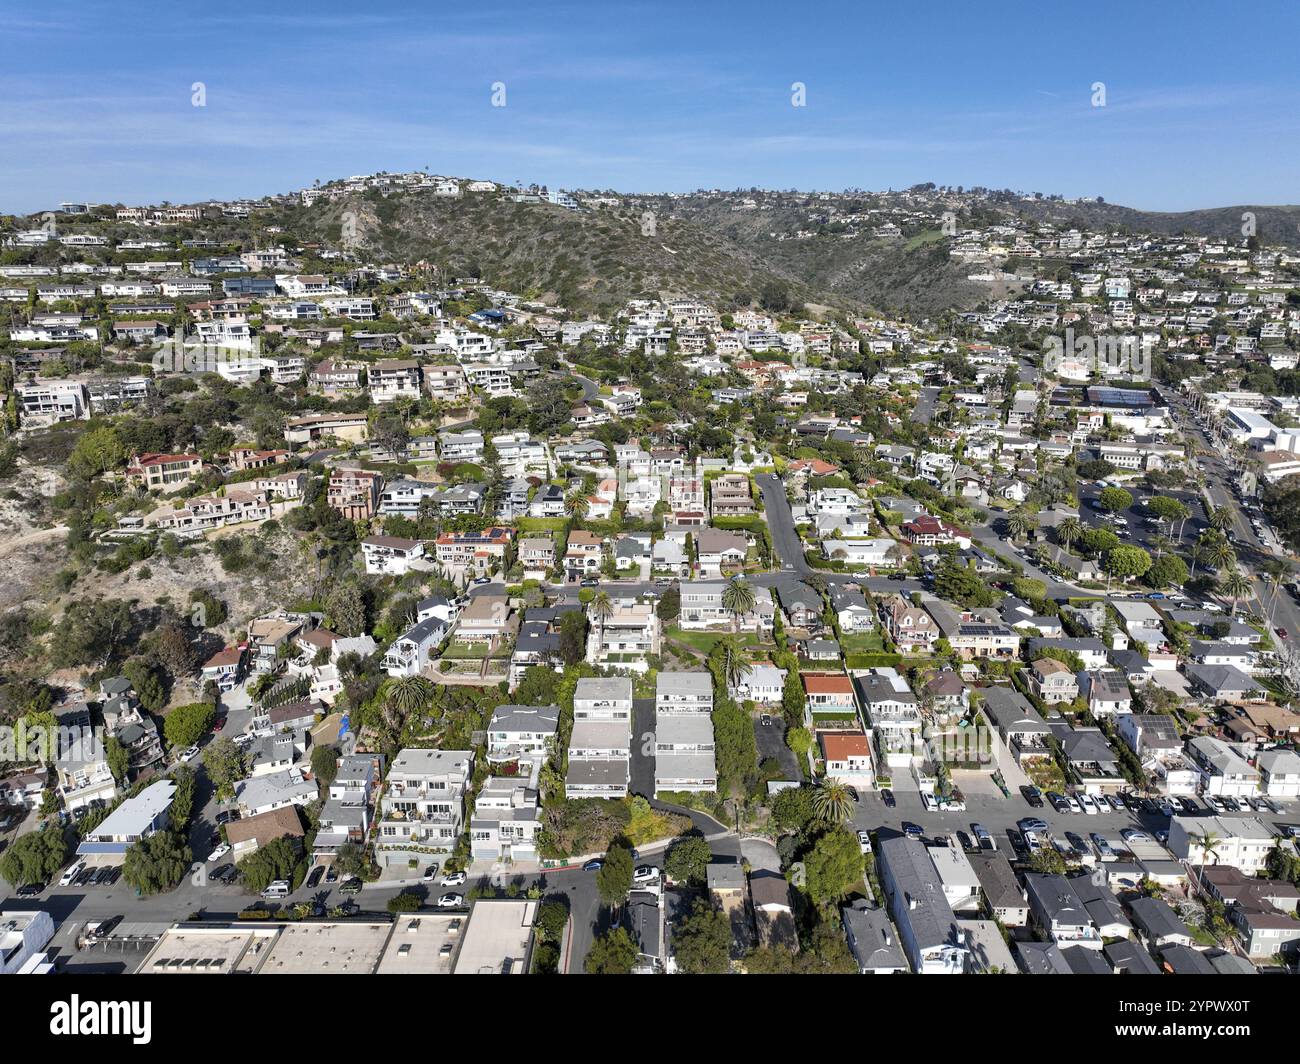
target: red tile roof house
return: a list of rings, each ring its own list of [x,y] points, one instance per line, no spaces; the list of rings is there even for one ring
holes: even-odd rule
[[[819,458],[813,459],[801,459],[789,463],[787,468],[790,473],[808,473],[814,476],[825,476],[840,472],[840,467]]]
[[[902,530],[911,544],[918,546],[937,546],[943,544],[956,543],[964,549],[970,546],[969,534],[954,526],[929,515],[924,515],[902,525]]]
[[[148,490],[176,490],[186,485],[202,471],[202,458],[196,454],[168,454],[146,453],[135,458],[125,471],[128,482]]]
[[[844,716],[855,716],[857,711],[851,678],[843,674],[803,674],[802,677],[809,710],[813,715]]]
[[[825,765],[826,776],[837,778],[847,783],[869,787],[874,780],[869,738],[863,732],[821,732],[819,738]]]
[[[202,674],[205,681],[214,680],[221,691],[228,691],[237,686],[246,668],[246,647],[242,645],[234,648],[226,648],[214,654],[202,667]]]

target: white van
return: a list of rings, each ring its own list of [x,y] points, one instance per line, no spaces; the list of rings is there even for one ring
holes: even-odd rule
[[[271,883],[262,893],[262,897],[266,899],[279,899],[287,897],[290,892],[290,885],[287,881],[279,880]]]

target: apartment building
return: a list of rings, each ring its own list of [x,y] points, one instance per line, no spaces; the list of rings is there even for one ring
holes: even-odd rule
[[[630,777],[631,720],[633,689],[629,678],[580,678],[574,696],[574,721],[568,749],[568,771],[565,782],[566,794],[570,797],[621,798],[627,796]]]
[[[357,469],[335,468],[331,472],[327,488],[327,501],[329,506],[350,520],[367,520],[376,514],[384,480],[381,473]]]
[[[713,677],[707,672],[665,672],[658,673],[656,680],[655,749],[655,791],[713,792],[717,787],[714,735],[711,714],[713,703]]]
[[[483,784],[476,798],[469,826],[471,853],[473,858],[497,861],[537,861],[536,838],[542,827],[538,791],[521,779],[490,776]]]
[[[589,608],[591,625],[588,643],[587,660],[596,665],[642,672],[648,669],[647,657],[660,654],[660,622],[654,606],[648,603],[635,602],[615,604],[609,617],[602,618]]]
[[[407,749],[400,751],[392,761],[378,825],[377,854],[387,865],[405,863],[413,854],[451,851],[461,833],[464,814],[464,796],[472,776],[473,752],[466,750]]]

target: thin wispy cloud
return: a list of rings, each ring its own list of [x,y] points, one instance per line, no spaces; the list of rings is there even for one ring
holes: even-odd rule
[[[255,193],[365,169],[415,167],[572,187],[840,187],[930,180],[1089,195],[1150,208],[1295,199],[1291,176],[1300,170],[1300,80],[1289,52],[1300,18],[1290,5],[1266,3],[1271,33],[1256,38],[1250,65],[1210,63],[1222,30],[1211,21],[1101,0],[1085,19],[1020,0],[998,25],[975,9],[947,12],[937,27],[933,12],[901,9],[884,22],[856,3],[810,0],[794,21],[755,9],[742,16],[683,0],[611,9],[578,0],[547,7],[506,0],[460,9],[397,0],[370,10],[336,0],[259,9],[177,9],[157,2],[121,7],[69,0],[29,12],[0,12],[0,43],[12,43],[0,74],[1,210],[43,210],[53,198],[96,197],[100,186],[143,201]],[[1091,85],[1106,83],[1106,107],[1092,107]],[[495,83],[505,84],[507,106],[491,106]],[[191,107],[192,84],[206,90],[206,107]],[[802,83],[804,106],[794,106],[791,85]]]

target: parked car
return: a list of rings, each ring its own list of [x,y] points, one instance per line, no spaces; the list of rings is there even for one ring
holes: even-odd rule
[[[225,882],[228,875],[234,868],[233,864],[228,863],[219,866],[209,874],[209,879],[218,882]]]
[[[1028,804],[1033,808],[1042,808],[1044,803],[1038,788],[1032,785],[1024,785],[1020,787],[1020,792]]]
[[[1144,831],[1132,828],[1124,828],[1120,833],[1125,842],[1131,843],[1138,842],[1148,842],[1152,841],[1151,836]]]
[[[45,889],[45,884],[41,883],[28,883],[19,887],[16,893],[19,898],[34,897],[40,895]]]
[[[1104,861],[1111,861],[1117,859],[1117,855],[1106,839],[1098,833],[1093,832],[1089,837],[1098,854],[1099,858]]]
[[[179,756],[179,760],[183,763],[187,763],[195,758],[199,753],[199,748],[196,744],[182,751]]]
[[[207,859],[209,863],[220,859],[228,854],[232,848],[228,845],[223,843],[212,850]]]
[[[467,880],[467,873],[464,871],[456,871],[443,876],[440,881],[440,885],[445,886],[459,886],[464,884]]]
[[[963,850],[971,850],[977,848],[969,835],[964,831],[959,829],[955,833],[956,838],[959,845]]]
[[[979,823],[973,823],[971,826],[974,836],[981,849],[993,851],[997,849],[995,840],[991,833]]]
[[[858,839],[861,854],[868,854],[872,853],[872,847],[869,835],[865,830],[858,830],[856,834]]]
[[[339,877],[339,873],[337,869],[334,865],[331,865],[326,869],[325,880],[326,885],[336,883]]]
[[[603,860],[599,859],[594,859],[587,862],[583,865],[583,870],[587,872],[595,872],[600,870],[603,866]]]
[[[362,888],[362,881],[354,876],[343,881],[338,889],[341,894],[356,894],[360,892]]]
[[[761,727],[770,727],[772,724],[772,717],[768,714],[762,714],[760,718]]]
[[[446,893],[438,898],[437,904],[439,908],[458,908],[463,906],[465,900],[463,895],[455,893]]]
[[[887,788],[883,788],[879,793],[886,807],[891,808],[896,807],[896,799],[891,789]]]
[[[902,824],[902,829],[905,835],[909,838],[920,840],[923,836],[923,831],[921,827],[915,823],[904,821]]]
[[[1023,818],[1017,822],[1017,826],[1023,831],[1031,831],[1046,834],[1049,830],[1048,825],[1041,818]]]
[[[85,867],[84,862],[78,860],[68,867],[60,878],[60,886],[67,886],[72,884]]]
[[[1047,800],[1056,811],[1060,813],[1071,813],[1073,810],[1066,796],[1057,792],[1048,792],[1046,796]]]
[[[320,883],[325,871],[324,866],[320,865],[315,865],[309,872],[304,881],[304,885],[308,888],[314,888]]]
[[[656,866],[646,865],[637,867],[634,871],[632,879],[634,883],[647,883],[655,881],[660,878],[661,870]]]

